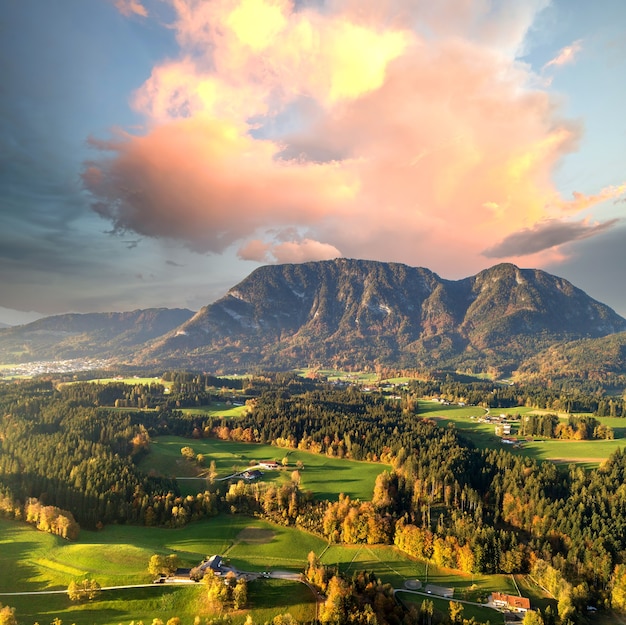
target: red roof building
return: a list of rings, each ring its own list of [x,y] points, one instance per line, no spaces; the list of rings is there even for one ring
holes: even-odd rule
[[[530,601],[528,598],[524,597],[494,592],[492,595],[492,602],[497,607],[501,607],[520,612],[525,612],[530,609]]]

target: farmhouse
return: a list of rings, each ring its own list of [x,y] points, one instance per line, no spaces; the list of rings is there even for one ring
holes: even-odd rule
[[[192,568],[189,572],[189,577],[195,581],[201,580],[210,569],[216,575],[221,575],[225,573],[223,565],[223,558],[218,555],[213,555],[203,560],[197,567]]]
[[[241,475],[245,480],[252,481],[259,479],[263,476],[262,472],[258,470],[245,470]]]
[[[503,608],[518,612],[525,612],[530,610],[530,601],[528,598],[519,596],[504,594],[505,593],[493,592],[489,601],[496,607]]]
[[[267,470],[277,470],[279,466],[277,462],[273,461],[262,461],[258,463],[260,467]]]
[[[509,436],[511,433],[511,424],[509,423],[500,423],[495,426],[495,434],[498,436]]]

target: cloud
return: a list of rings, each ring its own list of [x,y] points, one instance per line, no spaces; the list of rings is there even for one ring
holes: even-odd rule
[[[170,0],[177,14],[173,24],[180,50],[178,58],[163,60],[132,96],[132,106],[146,118],[143,135],[117,132],[108,140],[90,142],[99,152],[84,168],[83,181],[93,200],[93,211],[112,223],[115,231],[176,240],[197,251],[219,254],[235,250],[240,258],[262,262],[294,262],[344,255],[435,266],[439,272],[470,272],[485,267],[486,260],[509,249],[508,258],[528,257],[527,239],[545,240],[530,247],[538,252],[602,231],[600,226],[582,225],[580,213],[615,195],[616,190],[564,199],[554,186],[553,175],[565,156],[577,150],[582,125],[563,118],[557,100],[518,57],[528,31],[546,1],[485,3],[450,0],[419,5],[409,0],[332,0],[319,7],[314,3],[294,4],[288,0]],[[485,257],[485,240],[507,242],[489,249]]]
[[[143,17],[148,17],[148,13],[147,9],[143,6],[140,0],[115,0],[115,7],[119,10],[121,14],[127,17],[133,15],[137,15]]]
[[[252,260],[265,263],[299,263],[312,260],[328,260],[341,257],[341,252],[334,246],[305,238],[298,241],[286,241],[277,244],[271,245],[257,239],[248,242],[238,250],[238,256],[243,260]]]
[[[572,63],[573,63],[578,55],[582,50],[582,40],[578,39],[568,46],[563,47],[554,58],[547,62],[543,67],[544,70],[549,67],[554,66],[558,67]]]
[[[532,227],[509,235],[502,241],[496,245],[487,249],[482,253],[489,258],[501,258],[530,255],[557,246],[595,236],[612,228],[618,223],[619,219],[613,219],[606,222],[597,224],[589,224],[585,222],[563,222],[556,220],[548,220]]]
[[[626,292],[621,288],[615,288],[623,283],[623,268],[626,264],[626,250],[624,244],[626,236],[626,224],[622,222],[616,226],[607,230],[596,238],[584,240],[575,246],[564,262],[552,265],[547,265],[545,269],[569,280],[594,298],[611,306],[622,316],[626,316]]]
[[[562,210],[566,212],[578,212],[605,201],[613,199],[616,202],[626,201],[626,198],[620,198],[626,191],[626,184],[612,186],[606,187],[596,194],[588,195],[575,191],[573,193],[573,200],[560,200],[559,205]]]

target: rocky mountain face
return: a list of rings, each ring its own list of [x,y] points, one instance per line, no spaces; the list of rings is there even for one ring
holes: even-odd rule
[[[231,371],[258,368],[287,368],[316,363],[338,367],[383,364],[396,366],[437,368],[452,367],[474,372],[487,371],[506,374],[518,368],[522,362],[554,344],[586,338],[603,337],[626,329],[626,320],[567,281],[539,270],[520,269],[510,264],[501,264],[459,281],[444,280],[427,269],[392,263],[345,259],[259,268],[216,302],[205,307],[180,326],[136,353],[135,364],[164,364],[199,368],[209,371]]]
[[[131,354],[134,349],[152,339],[162,336],[186,321],[194,314],[191,310],[158,308],[119,313],[67,314],[47,317],[25,325],[11,327],[0,330],[0,363],[14,363],[81,358],[117,358]]]
[[[130,365],[165,368],[184,367],[218,373],[250,371],[256,369],[285,369],[315,364],[356,369],[379,364],[397,367],[433,369],[453,368],[468,373],[508,374],[519,369],[531,377],[538,371],[555,371],[559,362],[568,364],[568,370],[606,368],[606,353],[616,353],[611,371],[626,367],[620,332],[626,332],[626,320],[567,281],[544,272],[502,263],[463,280],[445,280],[426,268],[362,260],[338,259],[329,261],[261,267],[229,291],[225,297],[194,314],[188,310],[151,309],[122,313],[69,314],[50,317],[22,326],[0,329],[0,362],[9,363],[77,358],[109,358]]]

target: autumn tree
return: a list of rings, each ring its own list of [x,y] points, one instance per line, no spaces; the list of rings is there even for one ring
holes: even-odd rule
[[[175,573],[180,564],[180,559],[175,553],[168,556],[160,554],[154,554],[150,559],[148,566],[148,572],[152,575],[171,575]]]
[[[526,613],[522,622],[522,625],[544,625],[544,620],[540,613],[536,611],[529,610]]]
[[[78,582],[72,580],[68,586],[67,592],[71,601],[75,601],[92,600],[96,598],[101,591],[101,586],[95,579],[85,579]]]
[[[275,616],[272,622],[273,625],[298,625],[298,621],[289,613],[281,614]]]
[[[449,601],[449,612],[450,622],[454,625],[460,625],[463,621],[463,611],[464,609],[462,604],[458,602],[454,601]]]
[[[247,581],[241,576],[236,582],[232,592],[233,606],[236,611],[243,608],[247,605],[248,595]]]
[[[612,607],[617,610],[624,612],[626,612],[626,565],[620,564],[615,567],[612,578],[611,601]]]
[[[421,625],[432,625],[433,618],[434,612],[434,604],[432,600],[426,599],[422,601],[420,606],[419,615]]]
[[[0,603],[0,625],[17,625],[17,620],[15,616],[15,608],[7,606],[3,606]]]
[[[328,583],[326,601],[322,607],[320,613],[320,621],[323,623],[342,623],[346,622],[347,611],[350,594],[350,588],[347,582],[338,576],[333,576]]]

